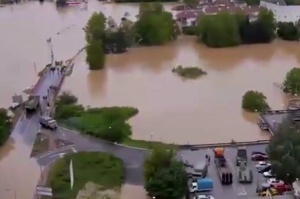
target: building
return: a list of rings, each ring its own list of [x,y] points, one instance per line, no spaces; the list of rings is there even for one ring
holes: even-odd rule
[[[286,5],[285,1],[283,0],[263,0],[260,2],[260,6],[266,8],[270,10],[274,13],[275,20],[278,22],[291,22],[295,23],[299,21],[300,17],[300,6],[298,5]]]
[[[260,10],[261,10],[261,7],[257,6],[247,6],[233,5],[233,6],[228,4],[228,5],[221,3],[222,4],[214,5],[204,6],[196,10],[188,10],[182,11],[176,14],[175,17],[182,27],[193,26],[197,24],[197,22],[202,16],[207,15],[215,15],[221,12],[228,12],[233,14],[236,13],[240,12],[244,13],[249,16],[250,21],[252,21],[256,20]]]

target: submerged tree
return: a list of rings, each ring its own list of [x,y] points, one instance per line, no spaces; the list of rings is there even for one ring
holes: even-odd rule
[[[296,67],[292,69],[286,74],[286,75],[285,79],[283,83],[283,91],[286,93],[295,94],[293,95],[300,94],[300,68],[296,68]]]
[[[234,46],[239,45],[241,41],[238,24],[236,19],[234,15],[227,13],[220,13],[216,15],[207,15],[200,18],[199,25],[200,38],[203,43],[210,47],[214,47],[216,48]]]
[[[264,94],[260,92],[256,91],[254,91],[250,90],[245,93],[242,100],[242,108],[248,111],[254,112],[258,112],[265,111],[270,108],[269,107],[266,101],[266,98]]]
[[[295,40],[299,40],[299,38],[300,34],[299,29],[294,23],[290,22],[287,23],[281,22],[278,23],[278,28],[277,33],[278,37],[279,37],[285,40],[289,40],[291,41]]]
[[[92,41],[91,39],[86,47],[86,50],[87,54],[86,61],[89,65],[89,69],[92,70],[96,70],[103,69],[105,64],[105,56],[101,40],[97,40],[93,39]]]
[[[135,31],[136,41],[141,44],[146,45],[160,45],[173,40],[177,38],[178,33],[177,24],[173,18],[171,13],[164,11],[162,4],[158,3],[145,3],[140,6],[139,18],[134,27]]]
[[[91,70],[98,70],[104,68],[105,60],[104,48],[103,41],[104,36],[105,38],[105,33],[106,19],[102,12],[97,13],[95,12],[90,18],[85,28],[87,45],[86,48],[87,57],[86,58],[86,62],[88,63],[90,71]]]

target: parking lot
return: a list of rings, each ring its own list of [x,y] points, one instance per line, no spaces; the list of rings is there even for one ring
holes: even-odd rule
[[[193,151],[189,150],[181,150],[178,155],[178,158],[180,158],[184,161],[188,161],[188,163],[194,165],[201,161],[205,161],[205,155],[208,154],[211,158],[211,163],[209,167],[207,176],[213,180],[214,186],[212,194],[216,199],[230,199],[249,198],[257,196],[256,190],[258,185],[261,181],[261,174],[258,173],[255,167],[256,163],[250,160],[252,150],[253,151],[257,151],[264,152],[267,145],[263,144],[257,145],[247,146],[248,160],[248,167],[252,169],[253,173],[253,182],[250,184],[239,184],[237,177],[237,169],[235,165],[236,160],[236,156],[237,152],[235,147],[229,147],[225,148],[225,157],[233,175],[233,181],[232,185],[222,185],[219,178],[214,161],[214,155],[213,148],[194,150]]]

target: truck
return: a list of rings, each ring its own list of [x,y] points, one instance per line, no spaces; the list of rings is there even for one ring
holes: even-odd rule
[[[193,165],[193,170],[192,175],[198,177],[202,178],[206,177],[208,169],[208,166],[207,161],[201,161],[197,163],[198,164]]]
[[[39,106],[40,100],[40,96],[38,95],[30,95],[28,98],[28,100],[24,102],[24,108],[28,111],[33,111],[37,110],[37,109]]]
[[[210,178],[199,178],[197,179],[189,179],[189,189],[190,193],[203,192],[209,192],[213,190],[213,180]]]
[[[227,163],[226,159],[224,155],[224,148],[215,148],[214,151],[214,159],[216,167],[217,172],[220,180],[223,185],[228,185],[232,184],[232,173],[230,168]]]
[[[247,166],[247,159],[248,161],[247,153],[247,149],[244,147],[238,147],[237,150],[236,162],[236,166],[239,166],[240,162],[245,162]]]
[[[52,117],[48,116],[41,116],[39,120],[40,123],[42,127],[47,128],[54,130],[58,129],[57,128],[57,124],[56,119],[55,121]]]
[[[252,170],[248,168],[245,162],[240,162],[240,164],[238,168],[237,169],[237,175],[239,183],[252,183],[253,179],[253,174]]]

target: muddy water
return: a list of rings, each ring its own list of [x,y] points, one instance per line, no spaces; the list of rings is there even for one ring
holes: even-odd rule
[[[153,47],[132,49],[126,54],[109,56],[106,63],[107,67],[105,71],[89,72],[86,68],[84,61],[84,53],[78,58],[75,72],[72,77],[67,80],[65,87],[77,95],[82,103],[92,106],[111,106],[115,105],[139,107],[140,113],[130,121],[133,127],[133,137],[137,139],[155,140],[183,144],[191,143],[195,144],[200,143],[228,142],[232,139],[239,141],[255,140],[268,138],[268,134],[259,130],[256,124],[258,117],[253,114],[244,113],[241,109],[241,97],[249,89],[259,90],[265,94],[271,107],[275,109],[282,109],[287,100],[276,85],[282,82],[285,74],[291,67],[298,66],[300,57],[298,44],[279,41],[269,45],[244,46],[235,48],[215,50],[207,48],[196,43],[193,38],[185,37],[172,44],[161,47]],[[189,65],[202,67],[209,74],[197,80],[185,80],[171,73],[171,69],[179,64],[185,66]]]
[[[217,50],[209,49],[195,43],[194,39],[185,37],[167,46],[132,49],[127,54],[108,56],[106,71],[89,72],[85,63],[85,54],[83,53],[78,57],[74,74],[65,82],[64,89],[68,89],[78,96],[82,104],[94,106],[133,106],[139,108],[140,113],[130,121],[133,127],[133,137],[139,139],[150,139],[184,144],[191,143],[227,142],[232,139],[239,140],[255,140],[268,137],[267,133],[261,133],[255,124],[257,116],[243,113],[240,108],[241,96],[249,89],[256,89],[265,93],[272,108],[280,109],[287,100],[274,84],[281,82],[285,74],[291,67],[299,65],[300,53],[298,43],[278,42],[268,45],[259,45]],[[85,43],[82,28],[93,11],[103,11],[107,16],[112,15],[118,22],[125,12],[130,12],[130,18],[134,19],[139,5],[133,4],[118,5],[112,4],[105,4],[95,1],[89,1],[88,8],[76,7],[61,10],[57,10],[53,4],[49,3],[42,4],[35,2],[0,8],[0,48],[1,56],[0,91],[2,95],[0,106],[8,107],[10,103],[10,96],[15,93],[20,93],[24,88],[33,84],[36,80],[36,72],[50,61],[50,51],[45,40],[51,36],[53,44],[55,57],[59,59],[66,59],[72,57]],[[14,199],[14,190],[18,198],[31,198],[40,170],[33,160],[28,159],[31,147],[26,144],[21,136],[15,134],[0,151],[0,197],[7,199]],[[179,64],[200,66],[209,74],[198,80],[184,80],[171,73],[171,68]],[[141,199],[144,194],[141,188],[133,186],[124,186],[124,198],[136,198],[138,191]]]
[[[55,59],[67,59],[73,56],[78,50],[84,46],[84,34],[82,29],[93,11],[102,11],[108,16],[113,15],[117,22],[123,17],[126,12],[130,13],[129,18],[134,19],[138,11],[138,4],[132,4],[119,5],[111,4],[103,4],[95,0],[90,2],[86,9],[82,6],[57,10],[53,3],[48,3],[30,2],[22,4],[0,8],[0,22],[1,26],[0,31],[0,65],[1,69],[0,78],[0,92],[1,94],[0,107],[8,107],[11,102],[11,96],[15,93],[21,93],[23,89],[30,86],[36,82],[37,78],[37,72],[46,64],[50,62],[50,49],[46,42],[47,38],[52,37]],[[0,199],[31,199],[33,195],[40,171],[34,159],[28,159],[33,144],[24,139],[24,134],[20,135],[25,128],[29,128],[32,124],[27,124],[21,128],[20,132],[15,132],[12,137],[0,151]],[[166,6],[170,10],[171,4]],[[83,64],[82,68],[86,67]]]

